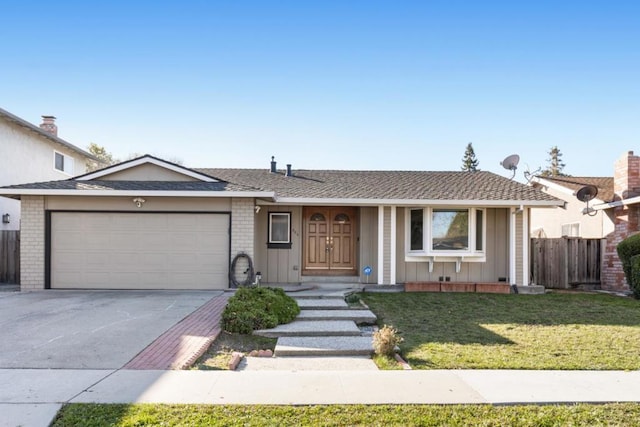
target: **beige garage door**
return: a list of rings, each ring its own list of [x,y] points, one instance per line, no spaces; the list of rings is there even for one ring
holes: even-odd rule
[[[228,289],[229,243],[229,214],[127,213],[51,212],[50,288],[97,289]]]

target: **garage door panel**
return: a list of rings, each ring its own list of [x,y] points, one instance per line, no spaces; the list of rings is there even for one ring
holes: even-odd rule
[[[229,216],[225,214],[164,214],[160,213],[144,214],[133,213],[51,212],[51,288],[133,289],[223,289],[228,287],[229,243]]]

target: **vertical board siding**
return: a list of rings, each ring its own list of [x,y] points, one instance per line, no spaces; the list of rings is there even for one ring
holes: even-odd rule
[[[515,281],[512,277],[510,282],[519,285],[526,285],[529,283],[523,283],[523,252],[523,213],[516,213],[516,245],[515,243],[516,251],[516,274]]]
[[[273,284],[300,283],[300,276],[302,257],[302,208],[298,206],[262,206],[260,212],[256,214],[255,235],[255,272],[260,271],[263,282]],[[291,212],[291,249],[268,249],[268,212]]]
[[[534,283],[550,288],[566,289],[582,285],[600,285],[600,280],[603,239],[563,238],[531,239],[531,274]]]
[[[361,283],[376,283],[377,273],[378,269],[377,262],[377,248],[378,230],[377,226],[378,222],[377,207],[360,207],[359,238],[359,271]],[[372,274],[368,277],[363,274],[363,269],[366,265],[372,267]]]
[[[0,283],[19,283],[20,273],[20,230],[4,230],[0,232]]]
[[[383,250],[384,260],[384,273],[383,284],[390,284],[390,265],[389,265],[391,257],[390,255],[391,253],[391,207],[384,207],[384,246]]]
[[[406,235],[405,212],[406,208],[397,208],[397,235],[396,260],[397,282],[401,283],[421,281],[439,281],[440,277],[449,277],[451,282],[496,282],[501,278],[508,277],[509,259],[509,210],[502,208],[492,208],[486,209],[486,227],[485,244],[486,262],[463,262],[459,274],[455,270],[455,262],[436,262],[433,266],[433,271],[429,273],[427,262],[405,262],[405,245]]]

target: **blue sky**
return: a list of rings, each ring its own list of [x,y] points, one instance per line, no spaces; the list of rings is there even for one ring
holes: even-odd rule
[[[117,1],[25,1],[3,3],[0,19],[0,38],[4,41],[0,71],[0,107],[36,124],[43,113],[58,116],[59,136],[83,148],[93,141],[122,159],[133,153],[150,153],[196,167],[267,167],[272,154],[281,165],[292,163],[294,168],[459,170],[466,143],[472,142],[481,168],[509,176],[498,164],[505,156],[517,152],[521,157],[519,172],[545,165],[549,149],[556,144],[564,155],[565,172],[574,175],[612,175],[614,160],[630,149],[640,152],[640,2],[634,1],[359,1]]]

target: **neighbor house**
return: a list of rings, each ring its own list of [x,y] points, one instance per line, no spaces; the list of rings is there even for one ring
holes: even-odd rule
[[[600,280],[602,289],[617,291],[629,291],[616,247],[623,239],[639,231],[640,211],[640,157],[628,150],[614,164],[612,177],[534,177],[530,182],[532,186],[554,197],[565,201],[565,209],[531,209],[531,229],[532,237],[542,237],[553,238],[562,237],[599,238],[604,240]],[[597,196],[587,204],[576,197],[579,190],[590,185],[597,188]]]
[[[54,116],[43,116],[43,121],[40,126],[36,126],[0,108],[0,186],[64,179],[87,172],[87,164],[99,161],[94,156],[57,136],[57,127]],[[0,225],[0,230],[20,230],[20,202],[0,196],[0,214],[2,218]]]
[[[252,260],[255,271],[261,273],[263,283],[292,284],[329,280],[342,282],[387,285],[419,281],[489,283],[529,285],[529,240],[531,207],[560,207],[563,202],[534,188],[489,172],[369,171],[315,170],[278,169],[275,160],[262,169],[191,169],[147,155],[67,180],[11,186],[0,189],[0,194],[21,199],[23,208],[22,289],[64,288],[105,289],[228,289],[230,275],[245,274],[248,269],[230,272],[230,266],[238,256]]]
[[[591,210],[593,205],[614,201],[614,178],[610,177],[534,176],[529,182],[534,188],[538,188],[552,196],[565,201],[565,206],[561,209],[546,209],[532,208],[531,213],[531,237],[542,238],[576,237],[585,238],[604,238],[614,230],[613,218],[609,215]],[[589,212],[585,202],[578,200],[576,192],[587,186],[594,186],[597,190],[597,196],[589,202]]]

